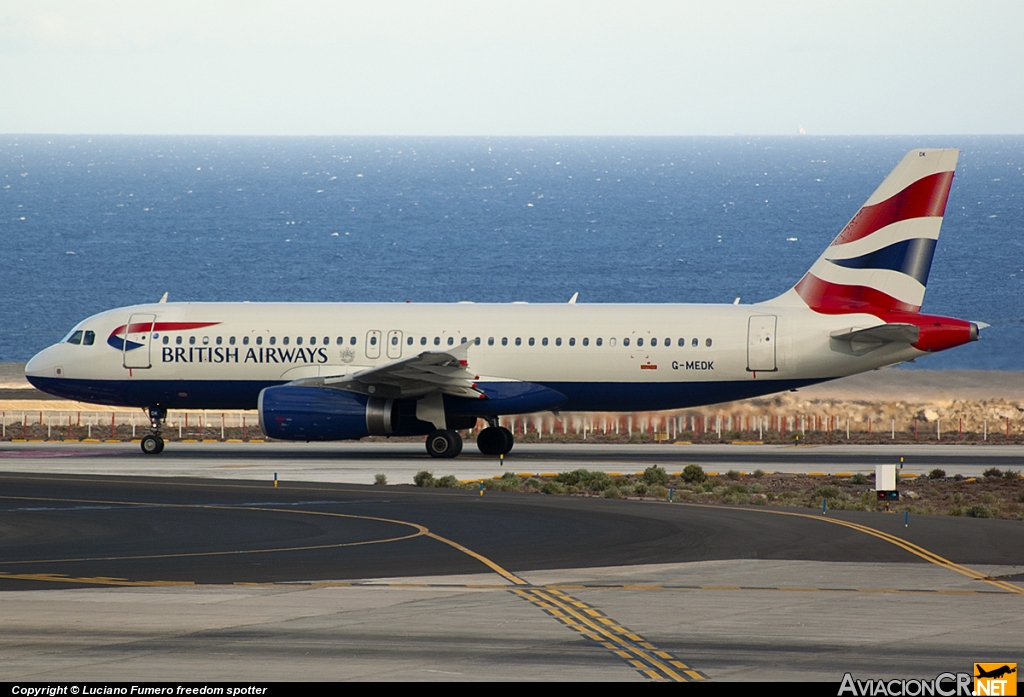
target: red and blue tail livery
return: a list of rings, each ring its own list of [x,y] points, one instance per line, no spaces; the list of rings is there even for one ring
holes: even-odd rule
[[[773,300],[748,305],[594,304],[548,304],[158,303],[115,309],[85,319],[62,341],[40,352],[26,366],[28,380],[41,390],[69,399],[144,408],[154,428],[142,441],[143,452],[156,455],[164,448],[160,430],[169,409],[254,409],[268,437],[300,441],[357,439],[369,435],[424,436],[429,455],[452,458],[462,450],[461,430],[487,421],[476,442],[483,455],[509,453],[514,436],[498,424],[498,416],[546,410],[619,411],[678,409],[764,395],[890,366],[979,339],[979,324],[920,312],[958,155],[957,150],[916,150],[909,152],[794,287]],[[107,335],[106,347],[93,341]]]
[[[916,150],[909,153],[883,182],[793,289],[806,305],[817,312],[837,314],[860,311],[885,311],[920,312],[936,243],[938,238],[958,156],[958,150]]]

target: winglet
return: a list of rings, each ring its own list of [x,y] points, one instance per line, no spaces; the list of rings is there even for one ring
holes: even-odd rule
[[[575,305],[579,295],[579,292],[575,292],[570,299],[569,298],[568,304],[573,305]]]
[[[158,302],[158,304],[166,304],[168,298],[169,292],[165,292],[162,296]]]

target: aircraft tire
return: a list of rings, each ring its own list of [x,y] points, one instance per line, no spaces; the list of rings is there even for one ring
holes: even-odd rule
[[[514,436],[508,428],[503,427],[499,427],[499,430],[502,431],[505,437],[505,442],[503,448],[499,454],[503,454],[507,455],[512,449],[515,441]]]
[[[426,448],[428,453],[431,457],[448,459],[456,457],[461,453],[463,444],[461,436],[456,432],[448,430],[435,430],[428,435],[426,439]]]
[[[151,434],[144,436],[141,440],[141,449],[144,454],[149,455],[156,455],[162,452],[164,448],[164,440],[159,436]]]
[[[495,427],[489,427],[482,430],[477,437],[477,446],[482,455],[499,455],[506,451],[508,438],[504,432],[506,429]]]

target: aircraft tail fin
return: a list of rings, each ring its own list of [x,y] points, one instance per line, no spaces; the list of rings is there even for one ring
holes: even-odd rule
[[[803,303],[815,311],[830,314],[888,311],[920,312],[933,255],[959,153],[958,149],[918,149],[908,153],[886,178],[803,277],[790,291],[768,303],[783,304]]]

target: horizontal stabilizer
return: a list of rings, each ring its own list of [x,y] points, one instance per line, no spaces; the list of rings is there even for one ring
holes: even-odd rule
[[[859,329],[841,330],[830,335],[834,340],[864,343],[875,343],[879,344],[896,342],[900,343],[915,344],[919,339],[919,327],[905,323],[891,323],[865,329]]]
[[[912,345],[919,341],[920,333],[919,327],[906,323],[889,323],[870,328],[860,329],[839,330],[830,334],[832,350],[853,355],[862,355],[890,344],[897,343]]]

